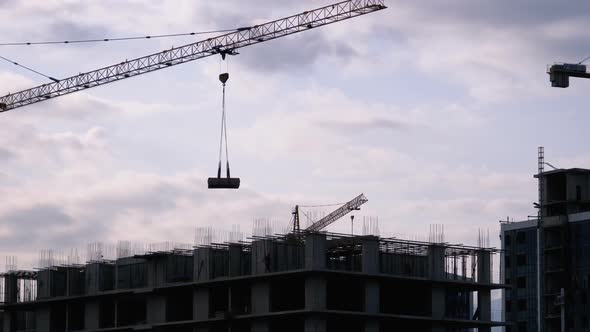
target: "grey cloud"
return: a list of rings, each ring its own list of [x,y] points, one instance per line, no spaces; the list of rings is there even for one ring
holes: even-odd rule
[[[428,1],[410,2],[397,0],[389,3],[390,10],[394,10],[398,7],[413,7],[413,11],[420,16],[428,17],[428,21],[422,21],[421,23],[428,22],[433,23],[442,21],[463,23],[470,22],[480,24],[493,24],[499,27],[538,24],[544,24],[558,20],[585,17],[590,17],[590,2],[584,1],[575,1],[565,5],[562,1],[546,0],[525,0],[503,1],[484,0],[468,1],[457,0],[445,1],[432,0]]]
[[[270,72],[292,70],[298,71],[304,69],[308,66],[312,65],[321,57],[336,57],[345,61],[357,56],[356,52],[351,46],[344,42],[327,40],[322,33],[315,32],[309,32],[304,36],[294,36],[269,42],[262,44],[255,48],[244,50],[241,59],[247,66],[253,69],[265,72]]]
[[[14,211],[10,213],[0,217],[0,224],[8,228],[9,234],[6,236],[0,236],[0,248],[13,250],[27,247],[33,244],[49,244],[52,240],[56,229],[66,227],[72,225],[73,219],[58,208],[50,205],[38,205],[28,208]]]
[[[0,217],[0,225],[9,227],[7,236],[0,236],[0,250],[21,251],[21,250],[30,252],[32,248],[67,248],[82,247],[90,238],[94,239],[103,237],[107,230],[107,223],[103,220],[91,220],[77,221],[57,206],[42,204],[23,209],[13,211]]]
[[[206,1],[198,6],[194,16],[196,22],[202,22],[203,20],[215,26],[222,28],[231,28],[252,25],[254,20],[260,20],[267,21],[294,14],[313,8],[318,7],[313,2],[297,0],[284,0],[280,1],[274,0],[251,0],[247,1],[235,0],[234,1],[214,2]]]
[[[41,226],[47,227],[68,225],[72,223],[72,219],[56,207],[49,205],[39,205],[29,208],[15,211],[7,215],[0,216],[0,222],[1,224],[16,228],[31,229],[38,228]]]
[[[387,130],[396,131],[405,130],[409,128],[408,124],[393,120],[384,118],[373,118],[366,121],[342,121],[338,120],[328,121],[322,121],[318,123],[322,127],[339,131],[344,131],[350,133],[374,130],[382,129]]]
[[[17,158],[16,157],[16,154],[11,151],[7,149],[3,148],[0,147],[0,161],[6,161]]]
[[[547,54],[559,52],[565,56],[583,56],[590,50],[585,43],[580,42],[580,36],[563,35],[558,38],[544,36],[542,29],[556,23],[571,24],[590,21],[590,1],[573,1],[567,4],[560,1],[548,0],[525,0],[503,1],[486,0],[468,1],[457,0],[443,1],[434,0],[411,2],[397,0],[389,2],[389,15],[396,15],[394,11],[398,8],[415,22],[409,26],[400,26],[395,23],[395,18],[388,23],[382,22],[375,23],[374,30],[377,34],[384,31],[393,38],[398,39],[396,31],[401,30],[411,38],[421,29],[434,27],[438,25],[455,26],[464,30],[460,34],[482,35],[482,43],[486,41],[486,31],[503,32],[506,37],[505,43],[508,45],[512,43],[527,44]],[[579,33],[587,33],[585,30]]]
[[[57,38],[67,40],[73,40],[97,38],[112,37],[111,29],[105,26],[87,25],[76,22],[72,20],[61,20],[53,23],[48,27],[45,33],[47,37],[53,39]]]
[[[264,43],[241,51],[240,60],[252,69],[264,72],[287,71],[303,69],[313,64],[319,57],[326,56],[347,60],[358,55],[354,49],[349,43],[342,41],[335,41],[328,38],[322,30],[313,30],[302,34],[286,37]],[[211,26],[227,28],[252,26],[254,22],[259,23],[302,12],[311,8],[320,7],[317,3],[306,1],[284,0],[277,6],[277,1],[261,0],[244,2],[237,2],[231,12],[226,11],[228,7],[224,7],[214,4],[208,4],[201,7],[195,15],[196,19],[210,21]]]
[[[92,198],[84,203],[97,211],[97,214],[106,217],[111,217],[116,214],[129,209],[140,209],[143,211],[151,213],[161,213],[176,208],[176,198],[189,194],[185,188],[165,183],[159,183],[149,188],[136,193],[117,193],[109,195],[100,195]],[[197,202],[205,197],[203,193],[192,194]]]
[[[9,7],[14,5],[17,1],[18,0],[0,0],[0,8],[5,7]]]

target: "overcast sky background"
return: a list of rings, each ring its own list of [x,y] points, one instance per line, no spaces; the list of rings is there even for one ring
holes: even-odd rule
[[[363,192],[370,200],[356,216],[378,216],[382,234],[426,238],[431,224],[444,224],[447,241],[476,245],[478,229],[489,230],[493,246],[498,244],[499,218],[525,219],[534,212],[537,146],[546,146],[547,161],[560,167],[590,167],[587,130],[589,81],[572,80],[570,89],[551,89],[545,66],[556,61],[578,61],[590,54],[589,38],[590,2],[581,0],[564,3],[551,0],[404,1],[387,0],[388,10],[244,49],[229,61],[228,120],[232,174],[243,179],[240,191],[207,191],[206,179],[216,173],[221,94],[219,57],[209,58],[31,106],[0,115],[0,254],[21,256],[21,268],[34,263],[39,248],[84,248],[90,241],[193,242],[195,227],[213,226],[222,230],[238,224],[247,233],[256,217],[276,220],[278,229],[288,225],[292,205],[344,202]],[[0,42],[112,37],[183,32],[247,26],[332,3],[326,0],[186,1],[114,1],[0,0]],[[72,45],[0,47],[0,54],[56,77],[64,77],[198,40],[186,37],[175,39]],[[0,63],[0,95],[48,82],[7,63]],[[328,228],[333,231],[349,232],[348,218]]]

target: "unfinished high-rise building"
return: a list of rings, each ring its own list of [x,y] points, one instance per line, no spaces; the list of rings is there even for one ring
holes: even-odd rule
[[[232,332],[301,331],[310,332],[339,331],[359,332],[398,331],[487,331],[504,323],[491,321],[491,290],[503,288],[493,278],[493,257],[497,250],[489,248],[452,245],[441,241],[423,242],[373,236],[354,236],[317,232],[303,232],[277,236],[252,237],[249,241],[229,242],[196,246],[192,249],[153,251],[112,260],[96,259],[81,265],[60,264],[33,271],[9,271],[2,274],[2,332],[27,331],[143,331]]]
[[[577,168],[540,171],[535,177],[539,180],[539,217],[519,222],[505,222],[501,225],[503,278],[503,282],[512,286],[505,291],[504,309],[505,319],[510,325],[506,332],[553,332],[564,331],[581,332],[590,330],[590,228],[590,170]],[[544,162],[540,159],[540,166]]]

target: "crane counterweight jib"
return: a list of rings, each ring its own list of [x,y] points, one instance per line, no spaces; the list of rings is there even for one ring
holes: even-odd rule
[[[277,20],[245,28],[241,28],[236,31],[157,53],[77,75],[4,96],[0,98],[0,113],[60,96],[166,68],[218,54],[236,54],[235,50],[252,45],[349,19],[381,10],[386,8],[383,0],[348,0]]]

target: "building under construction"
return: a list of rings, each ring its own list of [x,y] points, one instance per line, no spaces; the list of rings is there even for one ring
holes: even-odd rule
[[[354,236],[321,232],[302,231],[285,235],[253,236],[247,241],[212,243],[187,249],[156,251],[128,255],[114,260],[97,259],[78,265],[59,264],[32,271],[9,271],[2,274],[2,326],[4,332],[25,331],[129,331],[134,330],[157,331],[212,331],[315,331],[486,331],[503,324],[491,320],[491,291],[504,287],[492,281],[492,261],[497,249],[448,244],[438,240],[423,242],[373,236]]]
[[[513,324],[513,328],[506,331],[532,332],[543,331],[551,332],[564,331],[588,331],[590,326],[590,258],[588,254],[590,249],[590,169],[573,168],[544,171],[544,149],[539,149],[539,173],[535,176],[539,181],[539,213],[538,218],[517,222],[505,222],[501,225],[503,278],[504,283],[514,286],[506,291],[504,305],[505,319]]]

